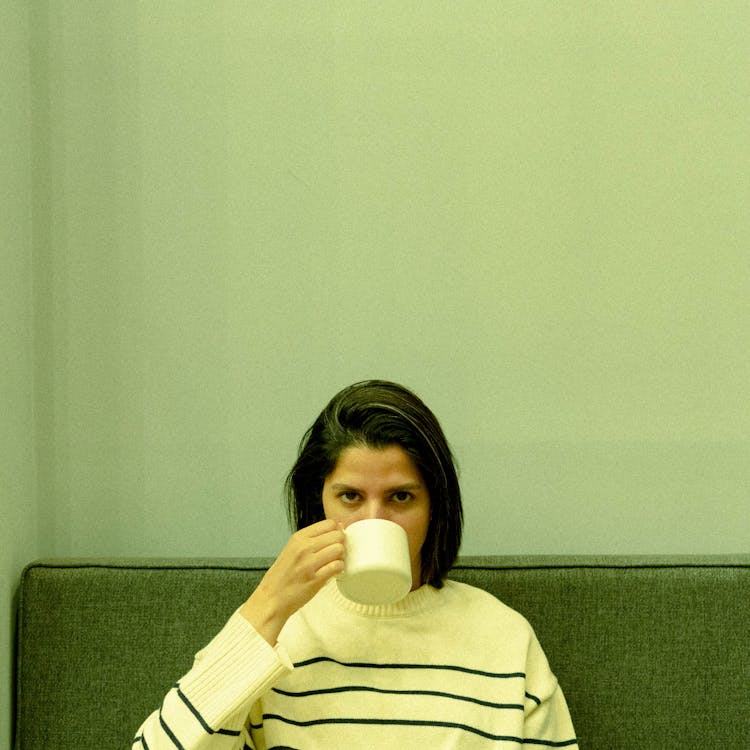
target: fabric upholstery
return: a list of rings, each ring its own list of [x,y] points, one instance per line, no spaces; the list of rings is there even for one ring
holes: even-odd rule
[[[750,747],[750,657],[748,647],[750,611],[750,555],[728,557],[646,558],[592,558],[506,557],[462,558],[450,577],[486,589],[530,619],[565,691],[582,750],[744,749]],[[28,565],[21,582],[17,644],[17,701],[16,750],[95,750],[127,748],[139,723],[158,705],[175,680],[190,668],[193,655],[214,635],[257,584],[270,560],[47,560]]]

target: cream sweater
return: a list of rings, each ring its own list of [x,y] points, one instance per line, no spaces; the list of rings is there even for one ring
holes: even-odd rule
[[[563,695],[528,621],[486,592],[449,580],[441,590],[425,585],[394,605],[364,606],[345,600],[332,580],[286,623],[273,649],[238,612],[196,658],[193,667],[167,695],[162,706],[143,723],[132,746],[138,750],[245,750],[307,750],[341,748],[419,749],[556,747],[577,748],[574,731]]]

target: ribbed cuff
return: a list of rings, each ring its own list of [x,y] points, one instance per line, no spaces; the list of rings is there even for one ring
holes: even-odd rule
[[[180,682],[180,688],[209,726],[215,729],[221,728],[228,717],[249,711],[253,703],[266,692],[286,673],[292,670],[293,666],[282,647],[272,647],[239,612],[235,612],[221,631],[197,656],[193,668]]]

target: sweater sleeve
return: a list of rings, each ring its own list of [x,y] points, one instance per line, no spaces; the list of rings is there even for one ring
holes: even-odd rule
[[[239,612],[235,612],[224,627],[205,648],[196,655],[192,668],[167,694],[160,708],[152,713],[140,727],[133,742],[133,750],[233,750],[253,746],[248,733],[248,718],[253,704],[293,667],[282,646],[271,647]]]
[[[532,635],[527,656],[527,681],[524,717],[524,739],[533,741],[537,744],[550,747],[563,747],[577,750],[578,744],[566,700],[555,676],[551,671],[545,655],[536,637]]]

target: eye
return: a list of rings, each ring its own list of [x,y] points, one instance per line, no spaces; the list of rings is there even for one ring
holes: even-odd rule
[[[353,490],[342,491],[338,496],[341,501],[348,504],[356,503],[359,497],[359,493]]]
[[[413,499],[414,495],[410,492],[404,490],[394,493],[392,499],[397,503],[406,503]]]

